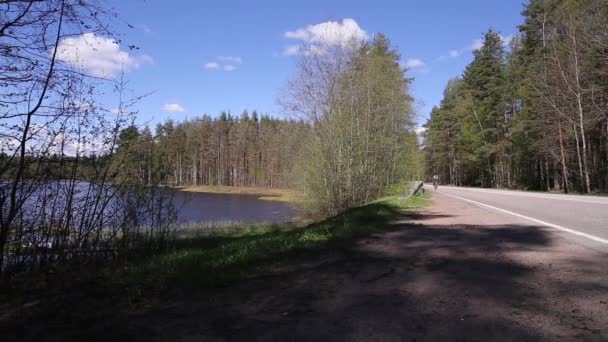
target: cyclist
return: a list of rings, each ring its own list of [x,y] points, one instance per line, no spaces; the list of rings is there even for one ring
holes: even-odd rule
[[[438,187],[439,181],[439,177],[436,175],[435,175],[432,177],[434,189],[437,189]]]

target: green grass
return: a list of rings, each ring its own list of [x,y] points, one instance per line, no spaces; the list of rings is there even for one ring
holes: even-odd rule
[[[387,195],[394,196],[402,196],[406,194],[412,187],[414,183],[415,182],[401,182],[399,183],[390,185],[386,190]]]
[[[197,231],[195,226],[179,233],[181,237],[175,241],[175,247],[171,252],[155,256],[144,263],[136,266],[132,275],[135,282],[144,286],[167,287],[174,285],[200,287],[222,285],[255,275],[259,266],[278,260],[287,260],[301,252],[323,247],[346,248],[351,246],[353,240],[396,228],[391,224],[403,211],[419,209],[428,203],[427,195],[419,195],[407,200],[401,200],[394,196],[384,198],[360,207],[351,209],[331,218],[304,226],[300,225],[257,225],[242,227],[230,224],[214,228],[210,232],[206,227]]]

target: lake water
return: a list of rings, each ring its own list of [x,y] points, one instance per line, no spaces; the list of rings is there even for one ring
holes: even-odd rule
[[[249,195],[219,194],[175,192],[175,206],[178,211],[177,224],[194,223],[227,222],[268,222],[277,223],[290,221],[296,216],[302,213],[299,209],[286,203],[260,200],[257,196]]]
[[[65,208],[68,201],[68,193],[73,193],[71,216],[71,222],[83,229],[92,229],[97,225],[113,227],[119,226],[127,213],[124,209],[127,202],[137,206],[137,202],[125,201],[123,196],[116,195],[116,189],[109,185],[98,186],[85,182],[79,182],[71,185],[67,182],[51,182],[37,188],[27,199],[23,206],[24,220],[31,226],[48,226],[61,222],[65,222],[66,214]],[[256,195],[216,194],[174,191],[170,190],[161,195],[172,201],[177,213],[176,224],[232,222],[273,223],[287,222],[303,214],[302,210],[292,205],[286,203],[260,200]],[[141,219],[145,221],[147,207],[143,198],[142,214]],[[161,214],[160,217],[169,219],[169,216]],[[0,188],[4,193],[8,190]],[[73,186],[73,192],[68,191]],[[96,200],[98,195],[101,200]]]

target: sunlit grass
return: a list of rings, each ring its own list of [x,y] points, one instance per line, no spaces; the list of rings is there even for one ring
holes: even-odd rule
[[[291,203],[300,203],[304,200],[302,194],[295,190],[291,189],[270,188],[254,187],[243,187],[221,186],[182,186],[173,188],[179,191],[199,193],[226,194],[243,195],[249,195],[256,196],[262,200]]]

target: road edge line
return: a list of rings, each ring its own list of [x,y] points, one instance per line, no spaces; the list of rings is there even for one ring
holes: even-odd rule
[[[479,202],[443,192],[439,190],[435,190],[439,193],[451,197],[455,198],[471,203],[492,209],[501,212],[532,221],[553,228],[575,235],[589,239],[604,244],[608,244],[608,240],[596,236],[581,232],[568,228],[537,219],[499,208]]]

